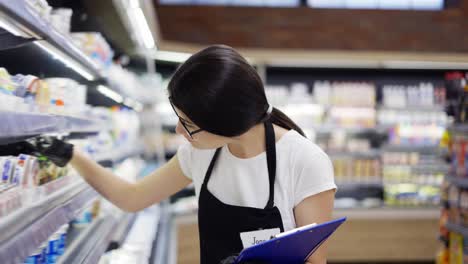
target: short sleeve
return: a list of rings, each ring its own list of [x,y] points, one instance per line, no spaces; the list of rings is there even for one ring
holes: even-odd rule
[[[192,169],[192,166],[193,148],[190,143],[185,143],[178,148],[177,155],[178,160],[183,173],[186,177],[193,180],[192,172],[191,167]]]
[[[294,180],[295,178],[294,187],[294,206],[296,206],[305,199],[310,196],[329,190],[336,190],[337,188],[334,179],[334,172],[332,163],[327,154],[320,149],[317,145],[310,141],[301,144],[294,156]]]

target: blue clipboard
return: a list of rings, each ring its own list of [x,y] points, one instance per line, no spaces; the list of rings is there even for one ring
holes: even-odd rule
[[[236,263],[252,260],[257,260],[264,261],[271,264],[304,264],[307,259],[331,236],[340,225],[346,221],[346,217],[316,225],[281,237],[271,239],[262,243],[246,248],[242,251],[236,260]]]

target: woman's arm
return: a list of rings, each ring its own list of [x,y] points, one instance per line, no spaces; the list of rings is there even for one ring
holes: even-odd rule
[[[296,224],[298,227],[314,223],[322,223],[331,220],[334,203],[335,190],[329,190],[309,197],[305,199],[297,205],[294,209]],[[326,242],[307,260],[306,264],[323,264],[327,263],[327,253]]]
[[[181,169],[176,155],[171,160],[151,174],[135,183],[131,183],[120,178],[115,175],[109,170],[101,166],[75,149],[70,163],[86,181],[104,197],[120,208],[126,211],[133,212],[141,210],[155,203],[162,201],[191,183],[191,180],[184,175]]]

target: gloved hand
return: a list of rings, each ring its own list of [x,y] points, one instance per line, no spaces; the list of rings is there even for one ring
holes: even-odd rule
[[[11,144],[1,145],[0,148],[0,156],[8,156],[10,155],[17,156],[21,154],[33,155],[37,155],[38,154],[36,149],[33,145],[28,142],[24,141],[19,141],[21,142],[9,143]]]
[[[41,154],[45,156],[55,164],[60,167],[65,167],[71,159],[73,155],[73,145],[58,139],[49,137],[35,137],[37,138],[28,139],[27,141],[36,151],[36,152]]]
[[[232,255],[221,261],[220,264],[232,264],[236,263],[236,258],[237,260],[238,255]],[[252,261],[245,261],[238,263],[241,264],[268,264],[267,262],[258,260],[254,260]]]

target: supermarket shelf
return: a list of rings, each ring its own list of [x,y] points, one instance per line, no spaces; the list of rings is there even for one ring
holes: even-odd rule
[[[97,197],[97,193],[81,180],[79,180],[74,183],[54,193],[32,205],[22,208],[0,220],[0,258],[3,264],[13,264],[22,263],[26,257],[39,247],[47,238],[61,226],[71,221],[83,207]]]
[[[68,133],[72,132],[77,133],[85,133],[98,132],[106,129],[99,121],[90,119],[68,116],[49,114],[26,112],[2,111],[0,109],[0,123],[5,125],[0,127],[0,144],[5,144],[15,142],[30,137],[48,133]]]
[[[455,132],[464,133],[468,133],[468,124],[456,124],[454,125],[450,126],[449,125],[448,130]]]
[[[116,163],[118,163],[130,157],[136,156],[141,154],[145,151],[144,150],[143,146],[139,145],[131,145],[133,146],[120,147],[112,150],[112,151],[100,154],[98,154],[94,156],[94,160],[95,160],[101,164],[106,165],[110,165],[110,166]]]
[[[445,107],[441,105],[437,105],[433,106],[412,106],[400,107],[394,107],[380,106],[376,109],[384,111],[386,110],[397,111],[404,111],[409,112],[407,111],[426,112],[443,112],[445,111]]]
[[[27,5],[24,0],[17,0],[13,1],[9,0],[0,0],[0,13],[2,17],[6,18],[15,30],[26,34],[37,39],[44,39],[52,52],[62,55],[62,57],[66,57],[67,64],[76,68],[78,67],[82,73],[83,77],[91,81],[104,78],[99,66],[94,62],[83,52],[73,44],[71,39],[55,30],[51,25],[37,15],[30,11],[28,9]]]
[[[429,172],[438,172],[446,174],[450,171],[450,165],[441,161],[439,165],[439,163],[424,163],[412,165],[406,164],[408,165],[396,164],[384,164],[382,167],[387,168],[410,169],[411,171],[416,172],[422,172],[420,171]]]
[[[333,218],[337,218],[346,217],[350,220],[415,220],[422,219],[427,220],[431,219],[438,220],[440,217],[440,208],[436,207],[416,207],[400,208],[383,207],[379,208],[361,208],[339,209],[333,209]],[[173,212],[178,218],[180,215],[180,222],[188,223],[197,221],[197,209],[184,212]]]
[[[383,184],[381,181],[369,182],[341,182],[337,181],[336,183],[338,187],[338,189],[344,188],[348,189],[349,188],[383,188]]]
[[[468,228],[454,223],[449,222],[445,224],[447,228],[448,229],[453,232],[463,235],[464,237],[468,237]]]
[[[327,133],[331,133],[337,131],[343,131],[350,134],[375,133],[379,134],[386,133],[387,133],[390,127],[392,126],[384,125],[379,125],[372,127],[346,127],[338,125],[331,125],[325,124],[323,125],[318,125],[313,127],[316,133],[327,134]]]
[[[468,180],[467,178],[463,178],[454,176],[446,176],[446,179],[451,183],[457,186],[464,188],[468,188]]]
[[[431,146],[424,146],[398,145],[387,145],[382,147],[382,151],[387,152],[417,152],[431,154],[436,154],[438,155],[444,151],[443,149],[438,146],[435,145]]]
[[[68,248],[63,256],[59,259],[58,263],[61,264],[72,263],[76,264],[83,263],[98,263],[99,259],[106,250],[113,236],[114,230],[118,225],[117,217],[110,215],[97,218],[84,230]]]
[[[125,214],[123,218],[115,229],[113,233],[113,236],[111,240],[111,247],[115,248],[119,248],[120,247],[127,236],[136,218],[136,214]]]
[[[160,214],[157,232],[153,244],[153,250],[152,255],[153,259],[152,264],[159,264],[176,263],[170,261],[171,257],[171,251],[175,251],[176,247],[173,235],[174,220],[171,213],[170,204],[163,202],[160,206]]]
[[[357,152],[337,151],[326,151],[326,152],[329,156],[333,158],[336,157],[341,157],[360,158],[379,158],[382,152],[379,150],[368,150],[370,151],[362,152]]]
[[[432,207],[424,208],[413,207],[403,208],[398,208],[385,207],[381,208],[375,208],[369,209],[365,208],[339,209],[334,210],[333,218],[347,217],[349,220],[355,219],[383,220],[413,219],[440,219],[440,208],[430,208]]]

